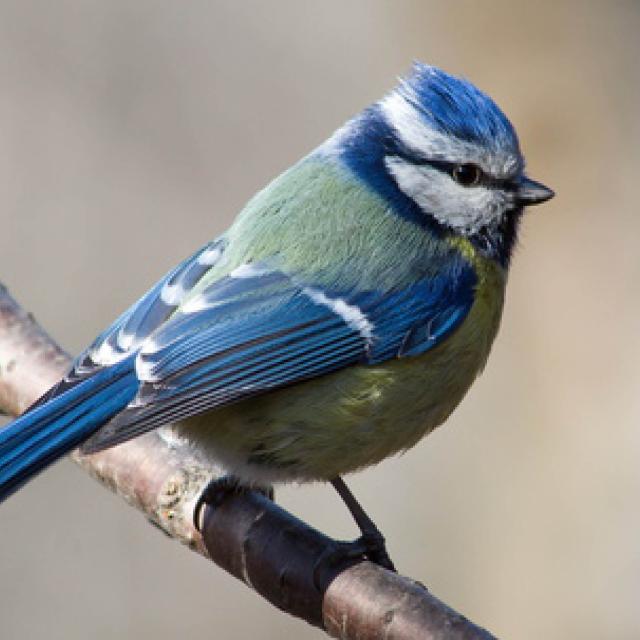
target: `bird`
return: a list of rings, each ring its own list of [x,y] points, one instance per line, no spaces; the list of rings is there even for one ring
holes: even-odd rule
[[[229,229],[174,268],[124,313],[75,359],[67,375],[22,415],[0,431],[0,502],[49,465],[79,445],[84,453],[97,452],[156,428],[189,442],[228,473],[205,489],[196,508],[223,498],[226,492],[255,487],[268,492],[278,482],[332,482],[362,531],[350,549],[392,569],[382,535],[345,484],[343,477],[410,448],[449,418],[485,365],[501,321],[508,273],[524,208],[550,200],[554,191],[528,177],[516,130],[494,101],[468,81],[418,61],[391,91],[348,121],[324,142],[250,199]]]

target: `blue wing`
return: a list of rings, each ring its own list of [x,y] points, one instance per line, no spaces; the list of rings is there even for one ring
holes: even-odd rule
[[[76,358],[68,374],[37,401],[30,409],[40,406],[96,374],[100,370],[120,362],[136,353],[143,341],[172,316],[179,307],[183,300],[206,273],[220,260],[226,247],[226,240],[222,238],[207,244],[194,254],[179,264],[167,274],[141,298],[118,318],[112,325],[95,339],[91,346]]]
[[[76,360],[69,374],[49,391],[24,414],[6,427],[0,430],[0,502],[34,475],[85,440],[126,407],[137,395],[140,385],[135,369],[136,354],[145,339],[168,320],[191,290],[221,257],[226,246],[223,239],[206,246],[172,271],[125,313]]]
[[[136,344],[136,332],[127,328],[130,320],[120,321],[94,349],[94,353],[131,352],[131,344],[138,345],[135,368],[140,384],[137,395],[130,404],[84,444],[83,451],[92,452],[114,445],[155,427],[300,381],[332,372],[354,364],[376,364],[392,358],[418,355],[435,346],[460,324],[473,304],[476,276],[470,265],[460,257],[453,257],[438,276],[420,280],[402,289],[383,291],[340,291],[328,289],[299,276],[257,263],[243,265],[188,299],[143,340]]]

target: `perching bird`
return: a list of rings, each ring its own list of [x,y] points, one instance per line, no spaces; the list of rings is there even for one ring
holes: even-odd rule
[[[524,207],[547,201],[554,192],[524,176],[524,162],[514,128],[493,101],[468,82],[418,63],[390,94],[357,115],[314,151],[268,185],[249,202],[228,231],[176,267],[107,329],[75,362],[70,373],[27,412],[0,432],[0,500],[5,498],[36,473],[80,444],[85,452],[95,452],[169,423],[241,484],[267,487],[278,481],[333,481],[366,534],[377,533],[339,478],[344,474],[370,465],[410,447],[448,418],[483,368],[500,324],[508,269]]]

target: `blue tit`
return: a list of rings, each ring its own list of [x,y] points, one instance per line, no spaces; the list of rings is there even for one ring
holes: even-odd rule
[[[496,104],[469,82],[420,63],[391,93],[354,117],[322,144],[253,197],[228,230],[168,273],[76,359],[70,372],[28,411],[0,432],[0,500],[8,496],[35,474],[79,444],[85,452],[96,452],[158,427],[173,429],[244,485],[267,487],[276,482],[333,481],[364,531],[372,528],[340,477],[409,448],[447,419],[484,367],[500,323],[508,270],[524,208],[550,199],[554,192],[526,176],[516,131]]]

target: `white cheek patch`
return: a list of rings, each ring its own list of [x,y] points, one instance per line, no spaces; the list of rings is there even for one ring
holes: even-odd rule
[[[446,173],[424,165],[418,166],[396,157],[386,157],[385,162],[387,168],[401,190],[417,204],[423,212],[432,216],[439,222],[465,235],[473,235],[486,226],[500,221],[505,210],[504,195],[499,191],[481,186],[467,187],[458,184]]]

